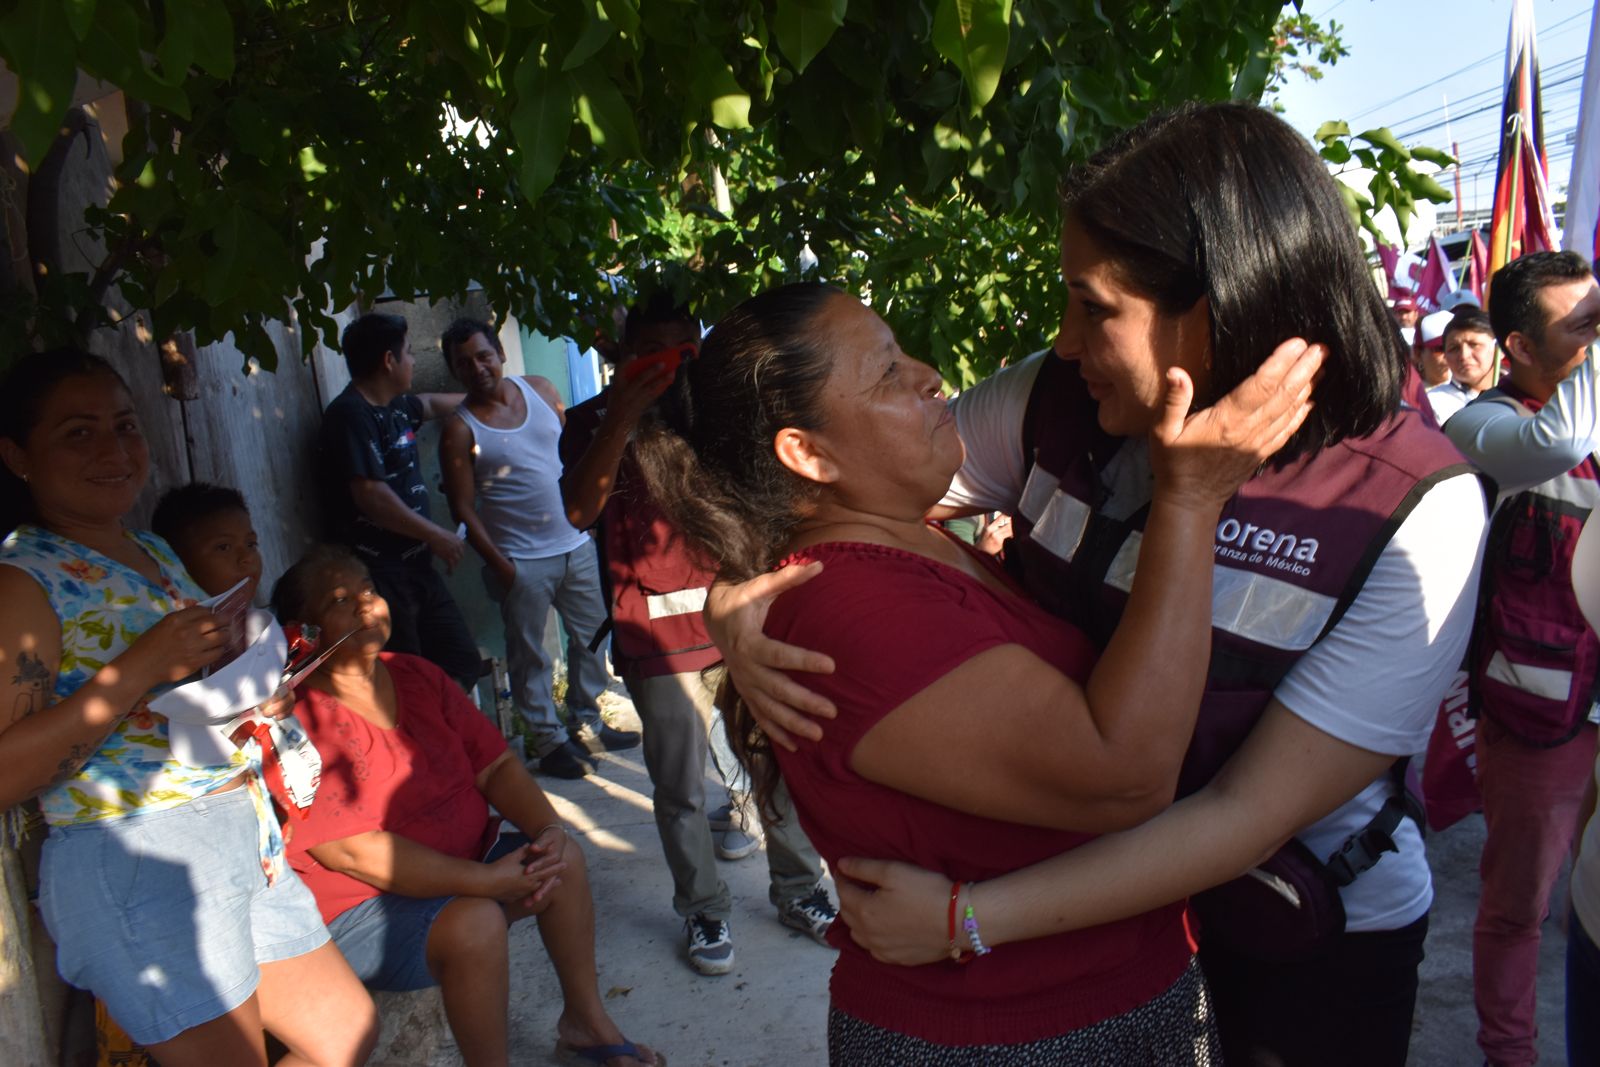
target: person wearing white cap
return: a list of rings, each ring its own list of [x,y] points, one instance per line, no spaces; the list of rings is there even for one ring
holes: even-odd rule
[[[1458,289],[1444,296],[1440,301],[1440,310],[1453,312],[1465,307],[1481,308],[1481,303],[1478,297],[1468,289]]]
[[[1448,381],[1450,377],[1450,369],[1443,356],[1443,333],[1452,316],[1449,312],[1435,311],[1419,320],[1413,352],[1413,357],[1425,385],[1430,389]]]
[[[1452,416],[1492,384],[1497,348],[1489,316],[1474,304],[1462,304],[1448,321],[1442,334],[1443,356],[1449,368],[1451,379],[1428,389],[1427,396],[1437,421],[1442,426]]]

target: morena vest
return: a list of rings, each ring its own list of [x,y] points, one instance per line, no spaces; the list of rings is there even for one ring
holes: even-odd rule
[[[1590,512],[1600,503],[1600,469],[1592,455],[1565,474],[1502,499],[1491,520],[1480,592],[1480,602],[1471,659],[1473,707],[1525,742],[1549,748],[1570,741],[1580,731],[1600,689],[1600,640],[1582,615],[1572,586],[1571,569],[1576,540]],[[1503,403],[1529,418],[1544,405],[1505,382],[1476,401]]]
[[[1391,537],[1427,490],[1443,479],[1472,470],[1452,444],[1416,411],[1406,407],[1370,437],[1348,440],[1252,478],[1224,508],[1216,531],[1211,665],[1191,746],[1180,775],[1180,797],[1203,787],[1239,746],[1268,706],[1276,686],[1304,653],[1333,628],[1355,598]],[[1023,442],[1034,458],[1015,523],[1018,535],[1007,554],[1020,560],[1022,579],[1030,593],[1051,611],[1078,624],[1103,646],[1116,626],[1132,585],[1147,506],[1121,522],[1101,513],[1106,496],[1101,473],[1123,441],[1103,432],[1075,364],[1046,358],[1030,398]]]

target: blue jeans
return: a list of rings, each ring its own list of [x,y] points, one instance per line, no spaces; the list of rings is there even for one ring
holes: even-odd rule
[[[353,906],[335,917],[328,925],[329,934],[358,977],[368,988],[383,991],[414,991],[439,984],[427,964],[427,941],[438,914],[456,897],[413,898],[385,892]],[[482,859],[489,864],[527,844],[528,839],[519,832],[501,833]]]
[[[144,814],[51,828],[43,847],[39,910],[57,946],[56,966],[64,981],[95,993],[130,1037],[144,1045],[163,1042],[236,1008],[257,990],[261,965],[300,956],[321,946],[329,938],[311,893],[291,869],[269,887],[257,851],[257,817],[248,789],[236,788]]]
[[[515,559],[516,579],[509,591],[487,568],[483,573],[490,595],[500,605],[506,633],[507,656],[513,701],[529,732],[529,756],[543,757],[568,739],[567,727],[557,716],[551,689],[552,663],[544,647],[545,625],[552,605],[561,618],[568,640],[567,656],[568,682],[566,704],[576,724],[600,728],[598,698],[609,678],[602,657],[588,648],[607,617],[595,544],[586,538],[580,546],[565,554],[541,559]]]
[[[1600,950],[1575,911],[1570,914],[1566,966],[1566,1034],[1569,1066],[1574,1067],[1595,1067],[1600,1064]]]

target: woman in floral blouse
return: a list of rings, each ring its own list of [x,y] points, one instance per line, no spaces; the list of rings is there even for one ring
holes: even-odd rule
[[[98,995],[121,1026],[165,1065],[266,1064],[263,1028],[289,1047],[284,1064],[364,1063],[376,1037],[371,1000],[328,938],[309,892],[283,861],[283,844],[260,781],[253,743],[219,766],[189,767],[172,758],[165,719],[147,709],[148,696],[212,662],[222,651],[223,631],[210,611],[193,605],[202,595],[164,540],[122,525],[149,476],[149,457],[129,392],[110,364],[79,350],[61,350],[24,357],[0,386],[0,528],[9,532],[0,551],[0,767],[0,812],[37,797],[50,831],[42,859],[40,903],[63,979]]]

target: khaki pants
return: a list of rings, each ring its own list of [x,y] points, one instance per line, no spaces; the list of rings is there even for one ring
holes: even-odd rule
[[[643,728],[644,759],[652,783],[655,819],[674,884],[673,910],[686,917],[700,912],[725,921],[732,910],[729,890],[717,871],[711,831],[707,820],[705,792],[709,724],[713,711],[713,695],[698,672],[647,677],[623,676]],[[799,826],[786,790],[781,785],[775,800],[783,821],[765,825],[767,857],[771,881],[769,895],[775,904],[805,896],[821,879],[821,859]]]

